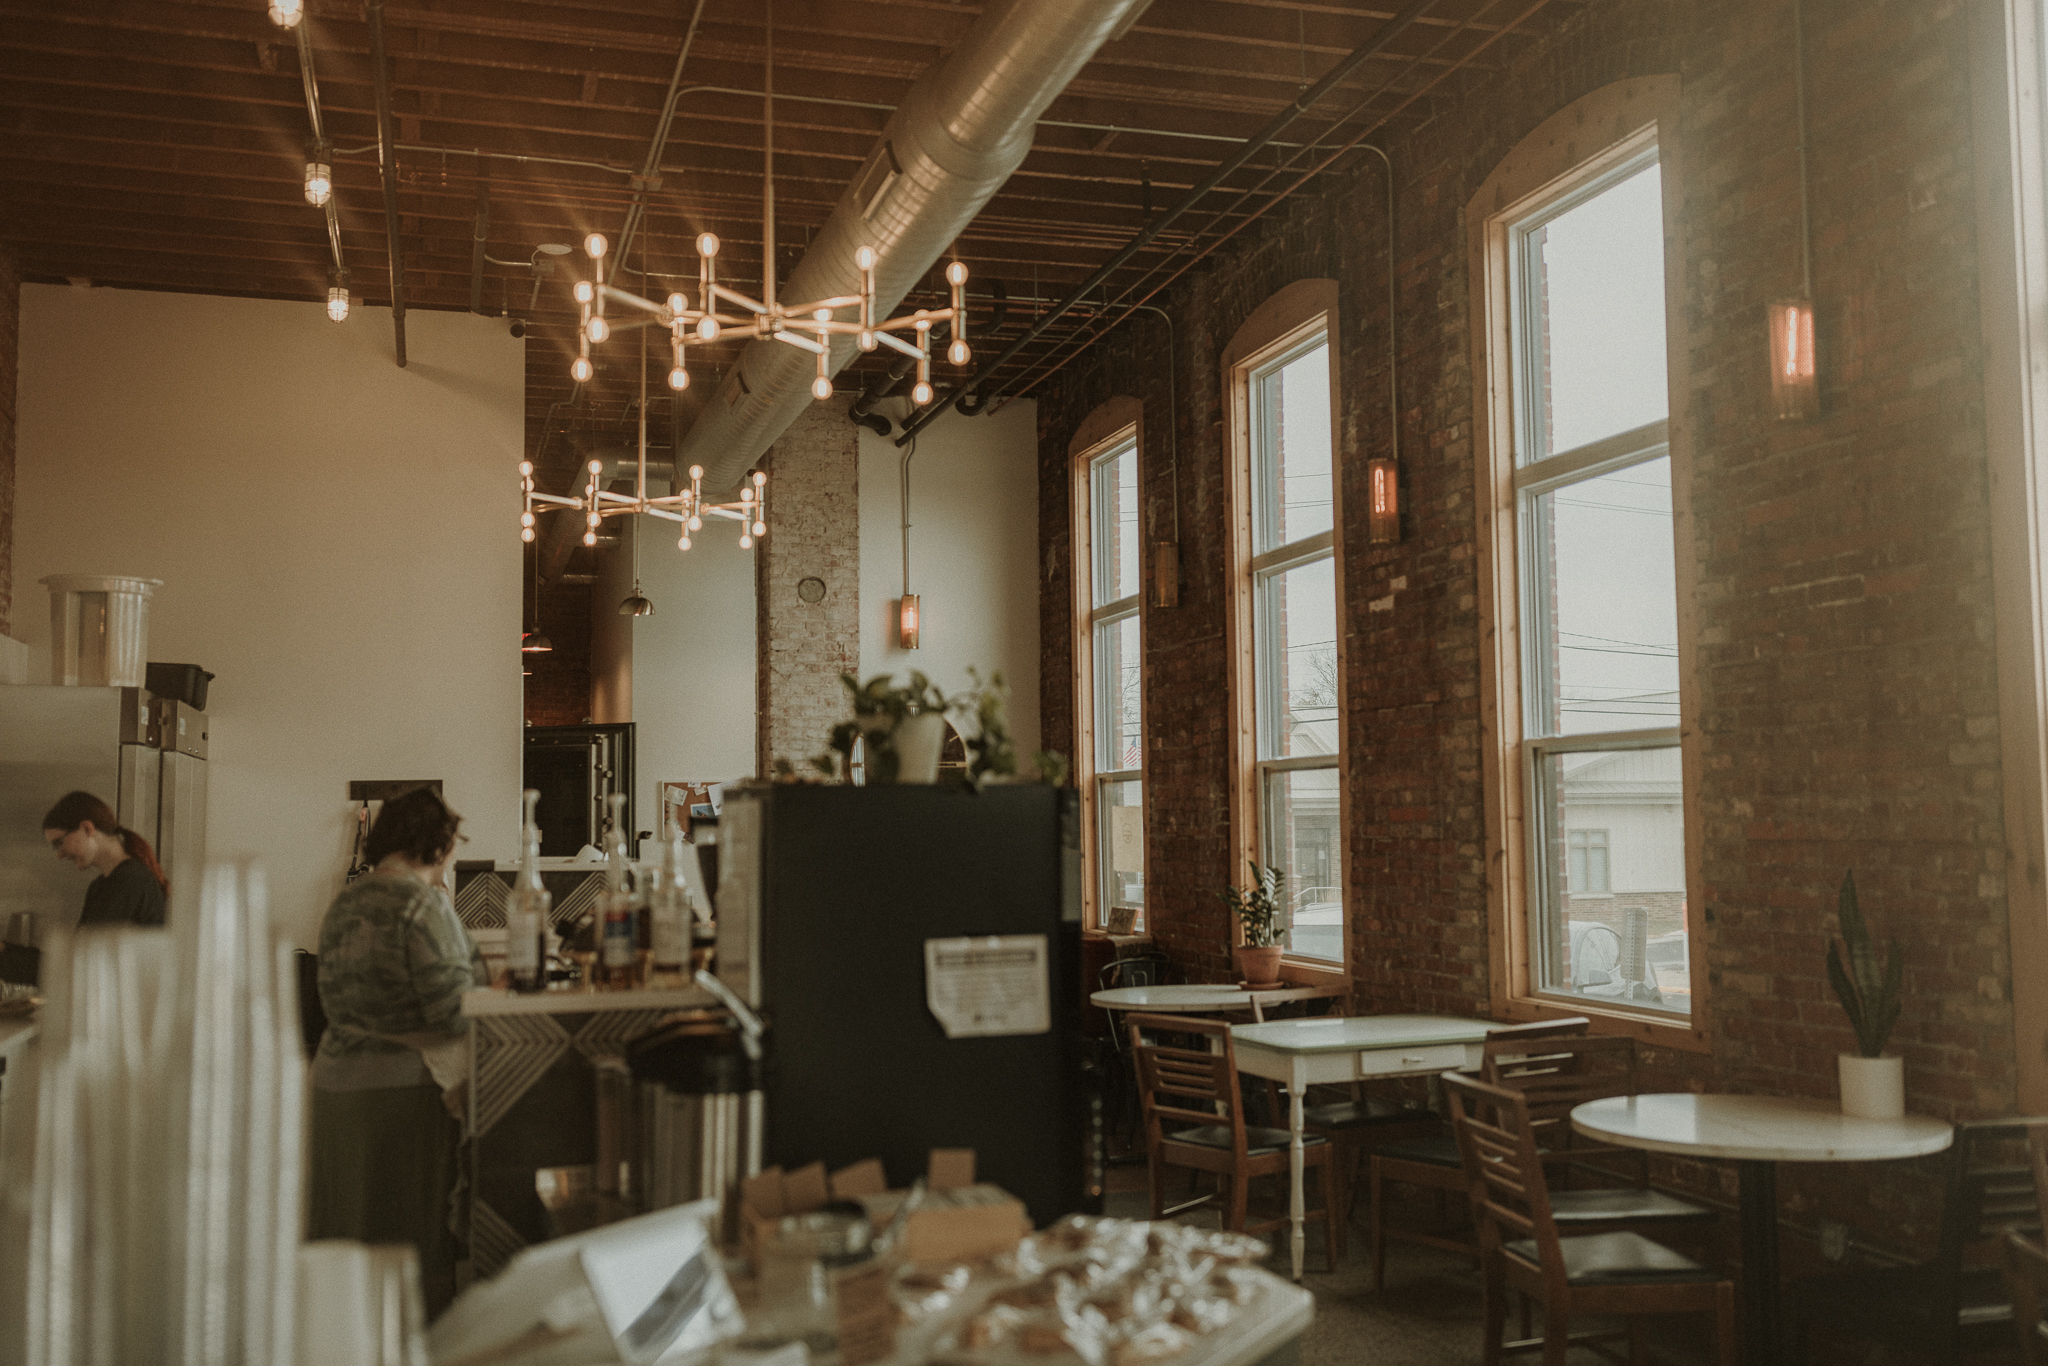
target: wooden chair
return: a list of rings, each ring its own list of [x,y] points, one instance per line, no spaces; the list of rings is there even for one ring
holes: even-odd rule
[[[1528,1097],[1516,1090],[1446,1072],[1443,1078],[1480,1240],[1484,1290],[1483,1363],[1495,1366],[1505,1354],[1541,1351],[1546,1366],[1564,1366],[1570,1346],[1627,1339],[1631,1362],[1646,1361],[1640,1315],[1686,1312],[1713,1313],[1718,1366],[1734,1366],[1736,1355],[1734,1282],[1637,1232],[1617,1231],[1562,1238]],[[1542,1338],[1503,1342],[1509,1288],[1542,1302],[1544,1317]],[[1625,1316],[1624,1329],[1571,1333],[1575,1316]]]
[[[1369,1170],[1370,1248],[1375,1289],[1384,1289],[1385,1243],[1390,1240],[1411,1242],[1477,1256],[1477,1243],[1464,1238],[1424,1230],[1389,1228],[1386,1216],[1385,1190],[1389,1182],[1400,1182],[1438,1192],[1440,1223],[1449,1216],[1446,1196],[1464,1193],[1466,1186],[1454,1137],[1439,1122],[1431,1133],[1411,1139],[1400,1139],[1372,1147]],[[1496,1040],[1534,1041],[1583,1036],[1591,1023],[1585,1016],[1491,1030],[1487,1036],[1489,1045]]]
[[[1791,1360],[1803,1360],[1814,1331],[1911,1348],[1939,1363],[1954,1363],[1962,1353],[2004,1346],[2010,1339],[2014,1303],[1998,1255],[2012,1229],[2040,1236],[2042,1225],[2030,1155],[2016,1151],[2048,1125],[2048,1116],[1960,1124],[1949,1153],[1941,1228],[1934,1258],[1913,1265],[1851,1268],[1794,1281],[1784,1300]]]
[[[1130,1132],[1134,1143],[1137,1116],[1134,1098],[1135,1079],[1125,1048],[1125,1034],[1115,1009],[1104,1008],[1109,1020],[1110,1052],[1106,1060],[1108,1076],[1105,1092],[1105,1129],[1110,1139],[1115,1140]],[[1098,975],[1098,990],[1166,985],[1172,970],[1170,961],[1164,954],[1150,953],[1114,959],[1103,965]],[[1136,1161],[1133,1157],[1118,1160]]]
[[[2005,1255],[2004,1272],[2013,1309],[2012,1320],[2022,1366],[2048,1366],[2048,1324],[2042,1320],[2043,1305],[2048,1302],[2048,1250],[2014,1230],[2007,1233],[2003,1246]]]
[[[1132,1013],[1125,1018],[1143,1112],[1150,1165],[1153,1219],[1166,1217],[1165,1170],[1168,1165],[1209,1172],[1228,1180],[1228,1202],[1224,1209],[1225,1228],[1255,1234],[1288,1224],[1288,1217],[1248,1223],[1248,1184],[1255,1177],[1291,1172],[1291,1134],[1286,1130],[1246,1125],[1229,1024],[1200,1018]],[[1319,1171],[1328,1264],[1332,1271],[1342,1250],[1331,1181],[1331,1144],[1317,1135],[1305,1138],[1305,1170]],[[1213,1047],[1199,1051],[1145,1040],[1147,1030],[1204,1037]],[[1189,1127],[1168,1129],[1168,1123]]]

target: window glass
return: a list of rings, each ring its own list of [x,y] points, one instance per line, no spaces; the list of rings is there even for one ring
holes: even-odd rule
[[[1533,543],[1532,588],[1548,578],[1550,592],[1537,591],[1532,605],[1541,627],[1535,639],[1549,659],[1538,658],[1528,725],[1535,734],[1576,735],[1677,725],[1678,716],[1677,600],[1673,546],[1669,457],[1660,457],[1536,496],[1525,525]]]
[[[1097,772],[1110,772],[1139,769],[1142,765],[1142,728],[1139,619],[1134,613],[1095,627]]]
[[[1138,781],[1117,781],[1103,783],[1100,788],[1101,842],[1103,857],[1105,903],[1110,906],[1143,907],[1144,835],[1142,801],[1142,784]]]
[[[1538,421],[1522,442],[1524,464],[1665,418],[1667,407],[1661,174],[1655,162],[1552,216],[1520,229],[1522,286],[1527,329],[1520,341],[1534,362],[1524,401]]]
[[[1267,845],[1266,861],[1280,867],[1286,877],[1285,894],[1292,927],[1287,945],[1294,955],[1338,962],[1343,960],[1342,880],[1338,772],[1334,767],[1269,771],[1265,775],[1262,817]]]
[[[1340,684],[1337,667],[1335,561],[1328,555],[1304,565],[1263,576],[1259,590],[1257,635],[1261,646],[1258,685],[1263,703],[1261,721],[1261,758],[1284,758],[1338,753],[1338,691]]]
[[[1092,498],[1094,506],[1094,604],[1098,606],[1128,597],[1140,591],[1140,539],[1138,520],[1137,458],[1134,444],[1096,460],[1091,470]]]
[[[1531,926],[1541,991],[1612,1000],[1642,1008],[1690,1012],[1681,767],[1677,746],[1547,754],[1538,760],[1537,777],[1545,828],[1554,832],[1540,880],[1549,892]]]
[[[1327,342],[1318,342],[1254,376],[1252,400],[1255,406],[1255,554],[1332,529],[1332,472],[1329,362]]]

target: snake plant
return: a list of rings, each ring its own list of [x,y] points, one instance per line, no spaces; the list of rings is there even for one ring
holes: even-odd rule
[[[1899,1015],[1903,962],[1896,940],[1887,943],[1888,959],[1880,969],[1877,951],[1859,908],[1852,871],[1846,872],[1838,897],[1838,918],[1849,961],[1846,968],[1836,941],[1830,938],[1826,962],[1829,981],[1850,1020],[1862,1057],[1879,1058]]]

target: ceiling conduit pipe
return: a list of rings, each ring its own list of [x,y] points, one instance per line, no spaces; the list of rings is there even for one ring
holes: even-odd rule
[[[893,425],[889,419],[873,412],[874,405],[897,393],[916,365],[914,358],[898,354],[883,375],[872,377],[849,409],[849,418],[858,425],[865,427],[885,438],[893,436]],[[950,323],[942,322],[931,328],[929,344],[935,354],[941,351],[950,339]]]
[[[1437,0],[1416,0],[1381,26],[1372,38],[1342,58],[1312,86],[1307,88],[1168,210],[1151,221],[1089,277],[1035,321],[1034,325],[991,363],[977,367],[976,376],[992,376],[1073,307],[1104,284],[1112,274],[1264,147],[1268,146],[1298,118],[1426,13]],[[978,387],[971,380],[956,387],[949,400],[936,401],[907,424],[896,442],[900,447],[952,406],[965,406],[960,402]]]
[[[377,124],[391,286],[391,301],[396,365],[403,369],[407,364],[405,317],[404,260],[399,231],[396,134],[393,124],[390,71],[385,46],[382,0],[366,0],[365,10],[369,34]]]
[[[876,250],[876,304],[885,314],[893,311],[1014,172],[1030,149],[1038,117],[1104,43],[1122,35],[1150,0],[1018,0],[989,8],[945,62],[916,81],[779,296],[797,301],[860,292],[854,251],[865,244]],[[816,372],[810,353],[763,338],[746,346],[684,439],[677,463],[706,467],[705,490],[730,488],[813,402],[809,389]],[[858,354],[852,337],[834,338],[827,369],[834,375]]]

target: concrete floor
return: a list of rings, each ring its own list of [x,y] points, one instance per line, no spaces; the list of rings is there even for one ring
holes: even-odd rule
[[[1320,1226],[1311,1218],[1304,1284],[1316,1297],[1316,1317],[1301,1341],[1303,1366],[1460,1366],[1481,1361],[1481,1289],[1475,1265],[1455,1255],[1412,1244],[1389,1243],[1385,1291],[1375,1291],[1371,1284],[1366,1211],[1361,1201],[1345,1254],[1332,1274],[1325,1272]],[[1700,1315],[1658,1318],[1651,1329],[1651,1360],[1661,1366],[1702,1366],[1713,1361],[1712,1320]],[[1122,1166],[1111,1170],[1105,1212],[1116,1217],[1148,1218],[1150,1206],[1145,1166]],[[1404,1226],[1426,1226],[1435,1220],[1434,1202],[1419,1197],[1390,1211]],[[1262,1204],[1269,1212],[1284,1208],[1285,1186],[1281,1180],[1262,1180],[1253,1187],[1254,1218]],[[1276,1274],[1288,1274],[1284,1230],[1269,1235],[1277,1251],[1268,1265]],[[1181,1220],[1206,1227],[1220,1227],[1218,1212],[1206,1207],[1180,1216]],[[1602,1360],[1583,1347],[1572,1352],[1573,1366]]]

